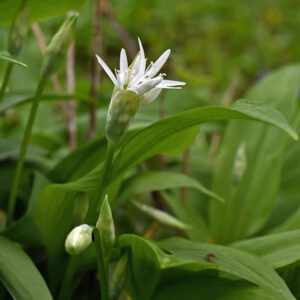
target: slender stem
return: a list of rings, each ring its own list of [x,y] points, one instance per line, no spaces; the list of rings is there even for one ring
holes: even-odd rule
[[[8,223],[12,222],[13,217],[18,189],[24,163],[25,157],[29,143],[31,135],[32,130],[36,116],[39,104],[40,96],[44,88],[46,80],[42,78],[39,83],[36,92],[35,96],[33,100],[30,113],[25,130],[22,141],[18,160],[15,173],[14,175],[13,182],[8,204],[7,217]]]
[[[111,165],[113,158],[115,149],[115,145],[113,143],[109,142],[108,143],[106,153],[105,162],[104,160],[102,175],[100,182],[99,188],[97,192],[96,191],[97,198],[99,202],[97,211],[99,211],[102,204],[102,202],[104,198],[105,188],[108,182],[108,177],[109,179]]]
[[[115,149],[115,145],[109,142],[108,141],[106,153],[101,175],[99,179],[99,183],[98,187],[92,194],[92,202],[90,203],[90,207],[86,218],[86,222],[90,222],[90,223],[94,222],[97,217],[104,199],[105,192],[105,188],[108,183],[108,179],[110,175],[110,171],[111,165],[113,158]]]
[[[107,280],[108,272],[108,262],[105,262],[104,259],[102,251],[101,241],[100,237],[99,232],[96,228],[94,231],[95,242],[96,252],[97,265],[99,278],[100,284],[100,288],[101,300],[109,300],[108,291],[108,278]]]
[[[8,63],[8,65],[7,65],[4,77],[1,88],[0,93],[0,103],[2,102],[5,92],[7,85],[9,81],[10,77],[13,67],[13,63]]]

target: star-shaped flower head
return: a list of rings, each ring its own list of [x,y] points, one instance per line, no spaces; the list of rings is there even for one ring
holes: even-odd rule
[[[171,88],[176,89],[181,88],[182,85],[185,85],[185,82],[169,80],[163,78],[167,75],[159,72],[167,60],[170,54],[170,49],[166,50],[154,63],[152,61],[146,69],[146,63],[147,61],[142,44],[138,37],[139,48],[139,52],[136,56],[131,65],[129,66],[125,49],[121,49],[119,70],[115,70],[115,75],[103,60],[102,58],[96,55],[98,61],[104,70],[118,89],[123,90],[130,90],[136,92],[140,97],[141,104],[146,104],[155,100],[163,88]]]
[[[120,57],[120,63],[119,70],[112,71],[103,60],[103,59],[96,55],[98,61],[104,70],[113,82],[115,87],[109,107],[107,115],[106,130],[106,134],[109,141],[115,144],[119,143],[121,139],[140,106],[151,102],[157,98],[163,88],[180,89],[186,82],[168,80],[164,79],[166,74],[159,72],[167,60],[170,54],[170,49],[166,50],[154,63],[151,62],[147,68],[146,63],[147,61],[142,44],[138,37],[139,51],[132,63],[128,65],[127,55],[124,49],[121,50]]]

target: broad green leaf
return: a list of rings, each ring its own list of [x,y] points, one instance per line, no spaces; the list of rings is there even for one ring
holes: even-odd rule
[[[279,225],[273,228],[272,227],[271,233],[285,232],[286,231],[298,229],[300,228],[300,208],[298,208],[286,221]]]
[[[198,181],[184,174],[170,171],[155,171],[151,172],[146,172],[141,174],[137,174],[131,177],[124,181],[120,194],[117,198],[113,206],[119,205],[125,201],[131,198],[134,194],[143,193],[148,193],[152,191],[157,191],[176,188],[185,187],[193,188],[203,193],[220,201],[223,201],[219,196],[211,192]]]
[[[283,231],[300,228],[300,219],[299,198],[300,188],[299,190],[300,174],[300,168],[296,167],[300,164],[300,143],[293,144],[289,145],[283,161],[282,172],[279,194],[271,216],[269,221],[267,225],[267,230],[276,231],[278,230]],[[277,228],[272,229],[275,225]]]
[[[288,124],[280,113],[269,105],[254,105],[244,100],[240,100],[240,103],[236,103],[234,108],[229,108],[214,106],[203,107],[187,111],[162,120],[155,123],[138,132],[121,145],[120,149],[115,158],[113,163],[110,182],[121,176],[131,167],[140,162],[150,157],[172,149],[173,144],[169,145],[168,141],[173,141],[176,136],[186,129],[191,128],[206,122],[235,119],[241,119],[254,120],[269,124],[279,128],[293,137],[297,134]],[[66,184],[65,187],[80,191],[86,191],[94,189],[97,184],[102,171],[102,166],[100,164],[90,172],[80,179]]]
[[[276,110],[269,105],[263,104],[252,103],[246,100],[239,100],[231,107],[227,108],[223,107],[211,106],[198,108],[174,115],[161,121],[154,123],[138,133],[129,140],[125,145],[123,144],[118,155],[114,161],[112,178],[117,177],[126,169],[142,161],[147,158],[164,151],[168,144],[168,140],[183,130],[203,123],[223,120],[238,119],[254,120],[269,124],[279,128],[295,138],[297,135],[293,129],[288,124],[282,115]]]
[[[10,141],[11,140],[0,138],[0,161],[9,160],[17,160],[17,159],[19,155],[19,150],[20,146],[19,143]],[[47,169],[49,166],[49,161],[47,160],[43,157],[45,153],[39,148],[35,146],[31,145],[29,146],[28,152],[26,156],[26,163],[34,164],[39,166],[41,168]]]
[[[224,204],[210,202],[210,212],[209,216],[212,232],[216,242],[226,243],[251,236],[265,225],[272,211],[276,198],[279,186],[281,170],[281,163],[287,144],[289,140],[282,133],[264,125],[247,122],[233,121],[229,125],[225,135],[223,144],[217,159],[213,181],[212,190],[226,200]],[[247,93],[246,97],[260,101],[262,105],[273,104],[287,119],[291,123],[295,122],[300,80],[300,65],[293,65],[275,71],[257,84]],[[237,169],[237,163],[239,159],[239,152],[243,148],[243,168]]]
[[[6,238],[0,235],[0,279],[14,299],[23,300],[42,300],[52,299],[52,297],[45,282],[39,272],[25,252],[18,245]]]
[[[59,295],[57,299],[60,300],[74,299],[73,293],[75,292],[78,285],[80,279],[84,276],[85,272],[95,268],[96,262],[97,264],[96,257],[96,247],[89,247],[83,252],[76,256],[71,256],[63,277],[61,283],[61,287]]]
[[[161,192],[160,194],[171,209],[174,214],[183,222],[190,225],[190,226],[186,231],[187,236],[192,240],[208,242],[214,241],[211,235],[210,229],[207,222],[199,212],[199,207],[195,205],[197,201],[194,203],[190,201],[187,203],[183,203],[179,197],[166,192]]]
[[[282,297],[254,285],[240,281],[232,281],[227,279],[217,278],[206,276],[197,276],[199,277],[184,278],[163,286],[159,288],[152,300],[163,300],[167,299],[178,300],[184,299],[193,300],[205,299],[214,300],[279,300],[283,298]]]
[[[54,16],[60,15],[79,8],[84,2],[84,0],[49,0],[45,1],[33,0],[28,0],[27,5],[29,8],[29,20],[32,22],[40,21],[49,17]],[[20,0],[1,0],[0,5],[0,23],[3,25],[10,25],[11,21],[15,16],[19,6],[21,2]]]
[[[169,156],[176,155],[176,154],[181,152],[187,148],[194,142],[196,138],[199,133],[199,126],[195,126],[197,127],[192,127],[179,132],[171,137],[167,140],[165,145],[161,145],[162,149],[161,154]],[[180,143],[177,142],[180,141]]]
[[[56,288],[61,279],[66,262],[65,258],[66,254],[64,248],[64,242],[73,225],[74,219],[73,211],[76,194],[75,192],[71,192],[62,186],[53,184],[47,186],[43,191],[40,196],[37,208],[34,215],[34,221],[36,224],[41,235],[42,241],[46,248],[48,257],[49,276],[51,290]]]
[[[77,179],[84,175],[94,168],[95,165],[99,165],[104,159],[106,151],[106,145],[107,143],[105,137],[101,136],[100,138],[96,138],[73,151],[59,162],[55,166],[49,173],[50,178],[57,182],[65,182]]]
[[[27,209],[25,213],[18,221],[14,223],[10,226],[6,228],[2,234],[8,237],[12,240],[27,246],[37,245],[41,245],[41,238],[37,226],[34,221],[34,214],[41,194],[45,187],[49,184],[49,180],[47,180],[44,176],[37,172],[35,174],[33,186],[31,192]]]
[[[231,246],[254,254],[261,257],[265,261],[271,266],[276,269],[292,264],[300,260],[300,230],[294,230],[285,232],[267,235],[247,240],[240,241],[233,244]]]
[[[13,58],[8,52],[0,51],[0,60],[8,61],[9,62],[19,65],[23,67],[27,68],[29,67],[25,64]]]
[[[274,295],[274,299],[295,299],[283,281],[274,270],[260,259],[243,251],[228,247],[201,243],[196,243],[179,238],[172,238],[158,243],[160,247],[152,242],[137,236],[131,235],[125,235],[120,237],[119,243],[122,249],[130,248],[131,253],[130,266],[130,279],[128,287],[134,299],[153,299],[153,296],[159,291],[161,286],[165,286],[171,282],[174,286],[184,278],[194,278],[201,275],[219,276],[225,276],[234,280],[245,280],[258,286]]]
[[[222,273],[228,273],[235,277],[246,280],[274,293],[282,296],[283,299],[295,299],[284,282],[275,271],[259,258],[240,250],[229,247],[201,243],[197,243],[177,238],[171,238],[160,243],[160,246],[174,255],[184,258],[191,259],[195,261],[202,260],[205,258],[213,263],[216,263],[218,270]]]
[[[168,145],[168,139],[174,141],[174,137],[187,129],[205,122],[232,119],[247,119],[260,121],[273,125],[294,136],[294,131],[286,122],[280,113],[268,105],[259,106],[255,105],[250,113],[248,108],[253,106],[247,102],[242,102],[237,109],[211,106],[194,109],[176,115],[155,123],[132,136],[121,148],[114,160],[111,170],[112,176],[107,180],[111,184],[123,176],[128,169],[145,159],[172,148],[172,145]],[[102,171],[102,165],[98,164],[92,171],[78,179],[65,184],[60,184],[49,185],[44,191],[41,196],[35,216],[36,221],[43,238],[44,243],[52,260],[61,261],[64,255],[64,240],[72,226],[73,216],[69,213],[73,210],[75,195],[79,192],[86,192],[91,193],[97,188]],[[90,207],[93,213],[93,203],[99,200],[93,198]],[[55,272],[53,280],[58,281],[58,277]],[[90,224],[97,220],[87,220]],[[262,112],[264,109],[266,112],[266,118]],[[270,115],[274,116],[272,121]]]

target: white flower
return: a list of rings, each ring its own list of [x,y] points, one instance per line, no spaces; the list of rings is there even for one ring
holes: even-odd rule
[[[158,73],[166,62],[170,54],[170,49],[166,50],[157,60],[155,63],[151,62],[146,69],[146,61],[147,61],[142,44],[138,37],[139,49],[141,49],[129,67],[126,53],[124,49],[121,50],[120,57],[120,65],[119,70],[115,70],[115,75],[103,60],[102,58],[96,55],[98,61],[112,81],[117,89],[132,91],[138,94],[140,98],[141,104],[146,104],[156,99],[160,93],[162,89],[167,88],[179,89],[185,82],[169,80],[165,80],[164,78],[166,74],[162,73]]]

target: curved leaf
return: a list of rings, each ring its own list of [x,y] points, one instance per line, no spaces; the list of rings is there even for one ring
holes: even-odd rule
[[[214,300],[256,300],[260,299],[267,300],[279,300],[283,298],[259,287],[242,281],[232,281],[227,279],[217,278],[206,276],[199,276],[195,278],[193,276],[192,278],[182,279],[161,287],[159,289],[152,300],[163,300],[167,299],[178,300],[184,299],[193,300],[205,299]]]
[[[4,60],[21,66],[27,68],[29,67],[25,64],[13,58],[8,52],[2,51],[0,53],[0,60]]]
[[[161,153],[168,145],[168,140],[185,129],[208,122],[235,119],[255,120],[272,125],[287,133],[294,138],[297,138],[297,133],[288,124],[282,115],[270,105],[264,104],[253,103],[246,100],[240,100],[235,102],[233,106],[228,108],[215,106],[210,106],[193,109],[175,115],[153,124],[147,127],[128,140],[126,144],[121,145],[121,149],[113,164],[112,178],[114,178],[118,176],[128,168],[158,153]]]
[[[52,297],[42,277],[30,259],[19,246],[8,239],[0,235],[0,278],[14,299],[23,300],[31,299],[32,300],[50,300]]]
[[[269,291],[269,294],[275,294],[274,299],[291,300],[296,300],[284,282],[274,270],[268,265],[260,259],[243,251],[228,247],[201,243],[196,243],[179,238],[171,238],[157,244],[134,235],[125,235],[120,237],[119,243],[124,250],[129,247],[131,251],[130,270],[131,270],[129,287],[134,299],[151,299],[160,288],[160,286],[165,286],[172,281],[175,285],[183,278],[190,278],[201,275],[222,276],[235,280],[245,280],[260,287],[264,290]]]
[[[121,144],[120,149],[113,162],[110,181],[112,181],[123,175],[126,170],[138,163],[152,156],[172,150],[174,139],[185,130],[192,128],[203,123],[217,121],[236,119],[255,120],[275,126],[296,139],[297,135],[289,125],[281,114],[271,106],[263,104],[251,103],[245,100],[240,100],[236,102],[233,108],[228,108],[216,106],[211,106],[192,109],[157,122],[138,132]],[[79,191],[89,191],[97,187],[99,177],[102,171],[102,165],[100,164],[87,174],[78,180],[66,184],[64,187]],[[168,144],[171,139],[172,143]]]
[[[289,290],[285,283],[272,268],[256,256],[251,255],[246,252],[229,247],[202,243],[196,243],[178,238],[172,238],[159,243],[161,247],[176,256],[182,258],[189,259],[195,262],[202,262],[203,260],[210,261],[210,263],[215,264],[217,269],[222,273],[226,273],[238,278],[246,280],[274,293],[283,297],[281,298],[286,300],[295,298]]]
[[[278,191],[281,173],[282,159],[289,141],[286,136],[270,127],[250,122],[233,121],[228,125],[217,160],[211,189],[225,199],[225,204],[214,202],[210,203],[209,219],[212,233],[216,241],[220,243],[228,243],[249,237],[262,228],[266,223],[273,209]],[[296,115],[298,104],[300,79],[300,64],[280,68],[273,72],[255,85],[246,95],[251,99],[256,99],[262,103],[273,104],[286,118],[292,125],[296,120]],[[242,155],[243,167],[238,172],[236,164]]]
[[[207,195],[220,201],[223,201],[223,199],[209,190],[198,181],[184,174],[170,171],[155,171],[153,172],[147,172],[140,174],[135,175],[124,181],[123,188],[120,193],[116,200],[117,202],[113,203],[114,206],[119,205],[125,201],[131,198],[134,194],[143,193],[147,193],[153,191],[158,191],[167,189],[171,189],[183,187],[193,188]]]
[[[286,232],[273,234],[241,241],[232,244],[231,246],[254,254],[259,256],[270,265],[275,269],[283,267],[294,263],[300,260],[300,230],[294,230]]]

